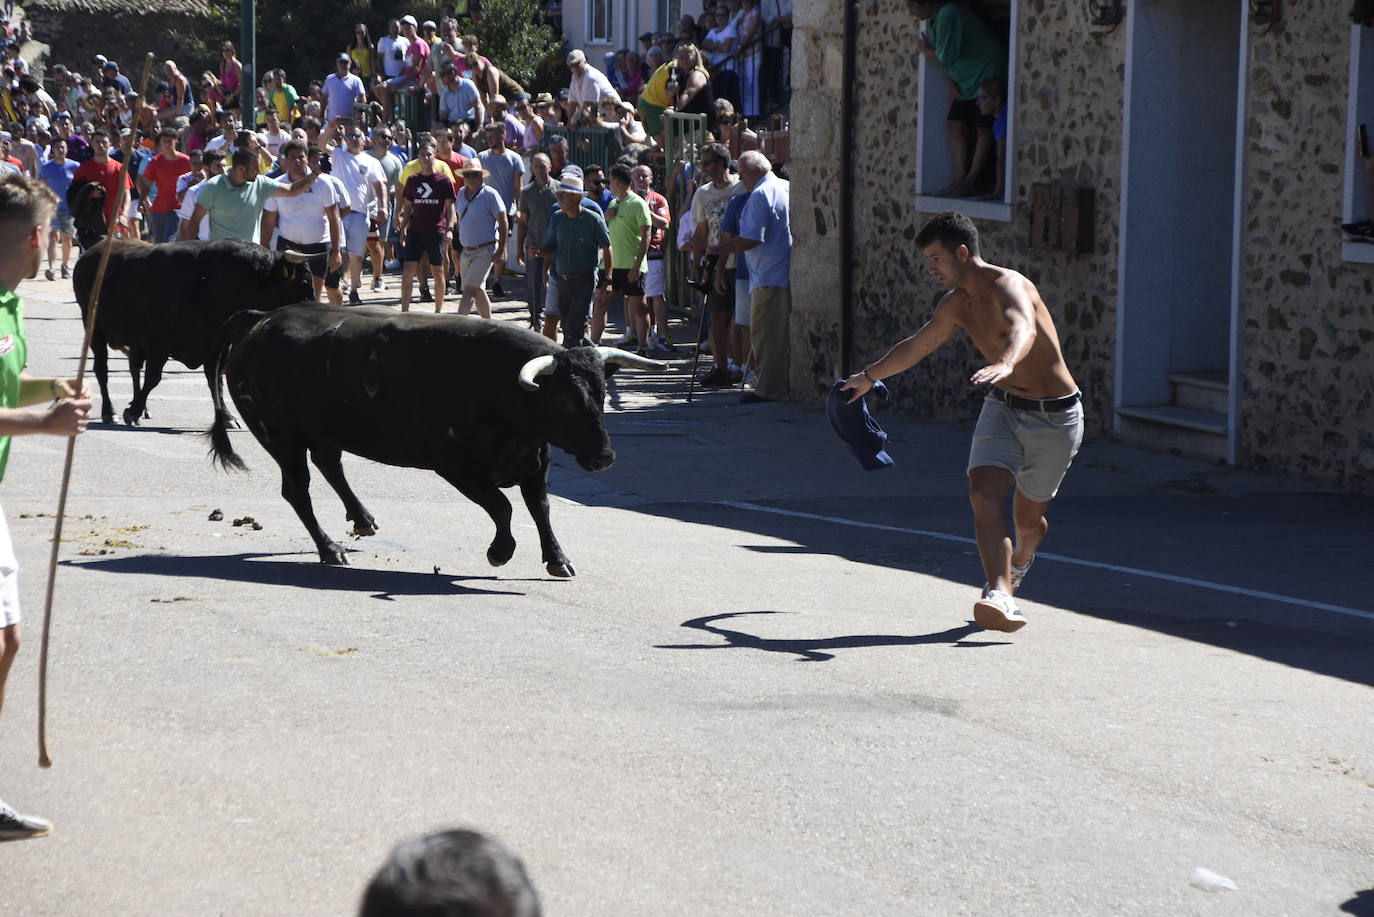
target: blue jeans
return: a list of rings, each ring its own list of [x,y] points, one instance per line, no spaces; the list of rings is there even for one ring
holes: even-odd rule
[[[163,213],[151,212],[147,214],[150,241],[154,243],[161,243],[175,241],[180,221],[179,215],[174,210]]]

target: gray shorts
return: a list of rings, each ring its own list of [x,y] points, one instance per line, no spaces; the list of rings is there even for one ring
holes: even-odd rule
[[[1047,502],[1054,498],[1063,479],[1082,442],[1083,432],[1083,416],[1081,402],[1063,411],[1047,412],[1012,408],[991,395],[985,399],[972,439],[967,470],[987,466],[1004,468],[1015,476],[1017,490],[1028,499],[1037,502]]]

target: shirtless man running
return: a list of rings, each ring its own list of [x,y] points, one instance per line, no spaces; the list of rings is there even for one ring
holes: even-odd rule
[[[1012,633],[1027,623],[1011,598],[1025,576],[1048,529],[1046,511],[1081,444],[1083,429],[1081,394],[1065,364],[1052,318],[1034,285],[1018,272],[986,263],[980,256],[977,229],[963,213],[946,212],[926,222],[915,240],[927,259],[930,274],[949,290],[930,319],[918,332],[896,344],[879,360],[845,381],[854,401],[868,391],[876,381],[911,368],[939,348],[962,327],[988,363],[969,379],[974,385],[991,385],[973,435],[967,474],[978,548],[987,580],[982,595],[974,607],[974,619],[982,628]],[[1014,483],[1014,546],[1008,534],[1004,505]]]

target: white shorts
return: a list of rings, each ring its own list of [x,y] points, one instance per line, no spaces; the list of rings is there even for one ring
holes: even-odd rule
[[[664,259],[649,259],[648,264],[648,270],[644,282],[644,296],[649,297],[664,296],[666,292],[666,272]]]
[[[19,623],[21,619],[19,600],[17,561],[14,554],[12,543],[6,522],[0,512],[0,628],[5,628]]]
[[[735,304],[735,312],[734,317],[736,325],[743,327],[749,327],[751,319],[752,299],[749,287],[750,282],[747,278],[742,280],[736,279]]]

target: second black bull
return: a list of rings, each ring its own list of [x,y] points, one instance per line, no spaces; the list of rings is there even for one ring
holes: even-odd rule
[[[227,376],[229,390],[245,424],[282,469],[282,493],[308,530],[324,564],[346,564],[344,549],[323,531],[310,505],[307,455],[341,499],[356,534],[374,535],[378,523],[349,487],[340,462],[344,451],[390,465],[433,470],[488,513],[497,529],[486,555],[493,566],[504,565],[514,554],[510,502],[500,489],[518,485],[538,532],[547,572],[569,578],[575,571],[551,530],[547,489],[551,444],[569,453],[589,472],[608,469],[616,457],[604,424],[605,378],[619,366],[661,370],[667,366],[612,347],[565,349],[538,334],[509,323],[459,316],[396,312],[391,309],[302,303],[269,313],[242,312],[224,324],[212,378],[217,419],[210,432],[213,454],[223,467],[244,468],[231,443],[220,378]]]
[[[112,346],[128,353],[135,394],[123,417],[126,424],[137,424],[144,415],[148,396],[160,381],[165,362],[171,357],[194,370],[204,365],[209,379],[209,363],[218,330],[229,317],[250,305],[268,309],[312,298],[314,286],[303,256],[288,252],[273,252],[243,240],[189,241],[152,245],[137,241],[118,239],[102,241],[82,254],[73,272],[73,286],[85,322],[89,322],[91,299],[98,264],[105,246],[112,247],[91,342],[94,369],[102,397],[101,419],[111,424],[114,411],[108,388],[108,347]]]

